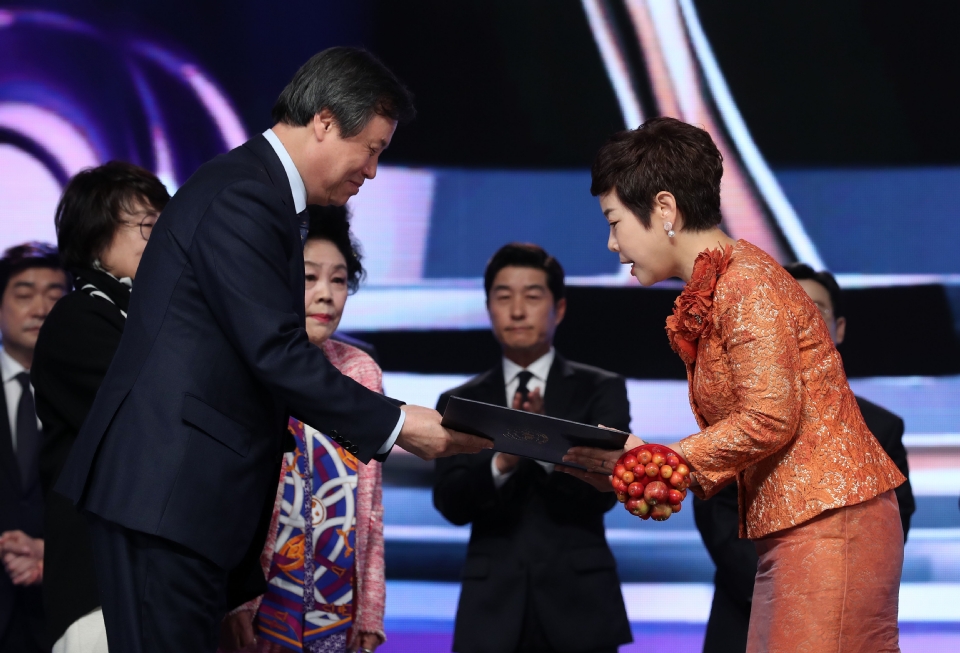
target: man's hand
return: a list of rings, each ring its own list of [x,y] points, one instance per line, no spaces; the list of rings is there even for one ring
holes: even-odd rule
[[[440,425],[441,415],[436,411],[425,407],[413,405],[405,405],[400,408],[405,412],[406,416],[396,443],[405,450],[425,460],[431,460],[463,453],[476,453],[484,449],[492,448],[493,444],[490,440],[445,428]]]
[[[221,622],[220,631],[220,650],[232,653],[238,653],[249,650],[255,651],[257,642],[253,627],[254,612],[250,610],[240,610],[233,613],[227,614]]]
[[[44,541],[39,538],[31,538],[21,531],[8,531],[0,535],[0,552],[5,570],[15,585],[32,585],[42,581],[43,569]]]
[[[539,388],[535,388],[532,392],[528,393],[526,401],[521,400],[521,393],[515,393],[512,408],[515,409],[540,414],[545,414],[544,403],[544,399]]]

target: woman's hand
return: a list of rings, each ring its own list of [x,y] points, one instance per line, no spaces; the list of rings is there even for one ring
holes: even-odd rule
[[[254,612],[249,610],[242,610],[226,615],[221,623],[220,632],[220,651],[233,652],[255,651],[257,642],[253,627]]]
[[[609,450],[590,447],[574,447],[568,450],[567,454],[563,457],[563,461],[579,465],[586,468],[586,471],[580,469],[564,466],[557,466],[557,470],[576,477],[591,485],[600,491],[613,491],[610,478],[617,461],[623,453],[644,444],[643,440],[631,434],[628,437],[623,450]],[[613,429],[599,425],[603,428]]]
[[[360,633],[357,651],[359,652],[370,651],[374,651],[384,642],[378,634],[366,632]]]

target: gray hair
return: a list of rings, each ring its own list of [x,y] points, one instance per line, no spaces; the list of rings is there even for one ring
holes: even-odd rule
[[[401,122],[411,120],[415,114],[412,94],[385,65],[370,53],[362,49],[346,47],[333,47],[316,54],[301,67],[281,93],[272,110],[273,121],[300,126],[308,125],[317,113],[326,108],[333,114],[342,137],[350,137],[360,132],[376,114]]]

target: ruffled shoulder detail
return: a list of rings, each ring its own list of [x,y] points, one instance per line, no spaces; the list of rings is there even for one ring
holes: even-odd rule
[[[680,295],[675,301],[673,314],[666,319],[666,332],[672,348],[688,366],[695,363],[700,338],[709,336],[712,329],[713,297],[719,277],[725,273],[732,259],[733,245],[727,245],[723,250],[715,249],[704,250],[696,258],[691,278]]]

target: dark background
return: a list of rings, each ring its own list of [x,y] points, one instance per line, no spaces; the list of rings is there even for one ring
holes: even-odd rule
[[[361,45],[377,53],[410,87],[417,97],[418,119],[399,130],[383,162],[467,168],[585,169],[610,132],[623,128],[622,117],[579,0],[415,0],[287,1],[282,3],[246,0],[224,3],[177,0],[23,1],[20,6],[64,12],[120,34],[138,34],[178,49],[211,73],[236,105],[249,134],[266,129],[273,100],[300,65],[313,54],[331,45]],[[736,102],[760,150],[773,169],[960,165],[960,2],[897,3],[887,0],[697,1],[702,23]],[[843,348],[850,376],[960,373],[960,353],[949,305],[942,287],[922,287],[850,291],[850,343]],[[677,290],[572,289],[567,323],[558,332],[557,345],[571,357],[638,378],[683,378],[683,368],[668,347],[661,328]],[[497,350],[487,331],[363,333],[379,346],[387,370],[472,373],[486,368]],[[92,79],[111,80],[109,66],[93,60],[70,62]],[[610,341],[642,347],[632,356],[614,356]],[[623,0],[605,0],[611,17],[624,19]],[[118,102],[107,90],[102,102]]]
[[[54,9],[101,24],[182,44],[226,88],[251,134],[266,129],[273,100],[298,67],[313,53],[332,45],[363,45],[373,50],[403,78],[416,95],[420,114],[415,122],[399,132],[385,162],[427,165],[554,168],[588,166],[597,147],[613,130],[622,128],[622,119],[578,0],[406,0],[353,0],[342,2],[310,0],[213,2],[178,0],[27,1],[18,6]],[[773,167],[944,165],[960,163],[960,4],[955,2],[894,2],[890,0],[698,0],[695,6],[737,103],[762,153]]]

